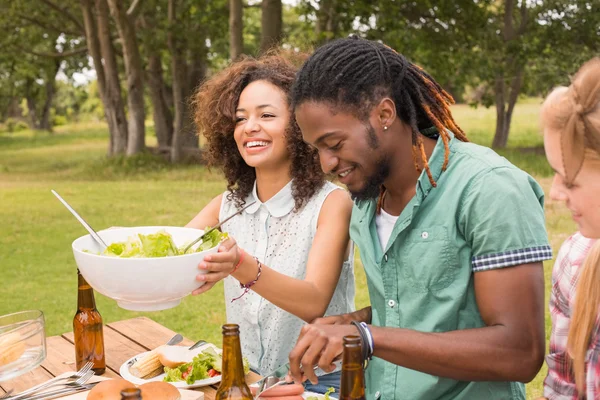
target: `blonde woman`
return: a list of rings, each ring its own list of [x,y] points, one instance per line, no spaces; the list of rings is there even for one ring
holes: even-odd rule
[[[552,199],[565,202],[580,230],[563,243],[554,267],[550,305],[552,328],[549,353],[547,357],[548,373],[544,383],[544,396],[549,399],[600,399],[600,240],[600,182],[600,58],[596,58],[583,65],[569,87],[558,87],[548,97],[542,107],[542,121],[546,154],[555,174],[550,194]]]

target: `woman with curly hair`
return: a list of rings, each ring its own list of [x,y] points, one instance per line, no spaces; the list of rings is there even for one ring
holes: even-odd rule
[[[349,224],[352,202],[347,192],[326,180],[319,163],[317,152],[303,141],[290,107],[289,93],[297,71],[293,64],[280,55],[269,55],[259,59],[246,58],[234,63],[204,83],[195,94],[195,122],[207,141],[207,157],[209,165],[221,167],[227,181],[227,191],[214,199],[186,226],[203,229],[213,225],[247,204],[256,203],[221,227],[231,237],[222,244],[217,254],[209,255],[198,267],[209,272],[196,278],[206,283],[193,294],[205,292],[224,279],[228,323],[239,323],[243,351],[253,369],[263,375],[288,362],[288,355],[304,324],[324,315],[334,315],[350,312],[354,307],[354,287],[352,247],[349,240]]]

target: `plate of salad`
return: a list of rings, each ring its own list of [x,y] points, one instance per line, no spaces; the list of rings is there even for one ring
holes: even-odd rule
[[[175,387],[183,389],[207,386],[219,383],[221,380],[221,369],[222,363],[221,350],[211,344],[207,344],[195,350],[194,353],[180,358],[180,363],[175,359],[168,363],[173,367],[163,366],[163,373],[148,379],[137,377],[132,368],[138,360],[142,360],[146,357],[150,356],[150,352],[141,353],[131,358],[121,365],[119,372],[121,377],[137,385],[154,381],[163,381],[171,383]],[[244,360],[244,369],[246,373],[249,371],[249,366],[246,360]]]

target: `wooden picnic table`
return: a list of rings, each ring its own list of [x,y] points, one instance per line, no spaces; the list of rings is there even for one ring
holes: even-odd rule
[[[122,364],[130,358],[138,354],[155,348],[165,343],[173,336],[175,332],[146,317],[141,317],[105,324],[104,329],[104,334],[106,366],[106,370],[102,377],[113,378],[119,377],[119,370]],[[72,332],[46,338],[47,357],[41,365],[33,370],[12,380],[0,382],[0,394],[12,389],[16,392],[20,392],[50,379],[63,373],[76,370],[75,363],[74,336]],[[206,400],[214,400],[218,385],[192,389],[204,392]],[[260,375],[250,372],[247,376],[248,383],[253,383],[260,379]],[[184,337],[182,345],[190,345],[195,342]]]

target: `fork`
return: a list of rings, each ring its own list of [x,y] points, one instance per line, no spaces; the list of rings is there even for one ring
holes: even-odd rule
[[[60,398],[61,396],[67,394],[87,390],[94,386],[96,384],[84,385],[95,373],[92,371],[90,371],[78,379],[74,382],[63,384],[63,388],[50,391],[44,391],[40,393],[34,393],[29,396],[21,399],[24,400],[29,400],[48,399],[56,397],[58,394]],[[6,399],[11,400],[19,399],[19,397],[15,397],[11,398]]]
[[[59,378],[55,378],[48,381],[44,383],[33,387],[18,394],[13,397],[10,397],[11,400],[19,399],[23,397],[28,395],[58,384],[67,384],[71,383],[70,381],[81,379],[83,377],[90,371],[93,366],[93,362],[87,362],[80,370],[73,374],[67,377]],[[59,383],[64,380],[68,381],[65,383]]]
[[[191,346],[190,345],[189,350],[192,350],[201,346],[207,343],[206,341],[201,339],[201,340],[198,341]]]

